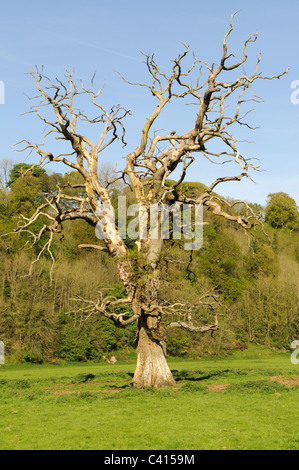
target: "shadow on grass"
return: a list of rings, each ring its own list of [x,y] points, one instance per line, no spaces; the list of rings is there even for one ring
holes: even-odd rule
[[[173,376],[177,382],[184,380],[184,381],[197,382],[203,381],[211,378],[222,377],[241,375],[248,375],[248,373],[244,371],[240,370],[228,369],[222,370],[214,370],[209,372],[205,372],[198,370],[199,371],[194,371],[180,370],[182,371],[175,370],[171,370]]]

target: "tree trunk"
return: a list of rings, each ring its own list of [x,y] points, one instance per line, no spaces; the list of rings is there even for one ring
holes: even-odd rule
[[[137,355],[137,364],[134,376],[131,384],[139,388],[150,387],[154,387],[159,388],[165,386],[172,386],[176,384],[167,363],[165,355],[165,349],[163,346],[162,342],[154,339],[149,335],[145,320],[140,319],[138,336]]]

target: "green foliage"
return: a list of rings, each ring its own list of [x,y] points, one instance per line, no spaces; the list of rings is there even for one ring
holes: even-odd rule
[[[232,237],[229,233],[215,225],[206,230],[207,236],[206,242],[202,249],[196,254],[199,260],[199,271],[202,275],[206,275],[211,279],[214,286],[217,291],[222,294],[225,299],[232,302],[242,295],[245,285],[244,275],[245,275],[243,259],[239,245]]]
[[[60,347],[58,355],[61,359],[68,361],[83,361],[95,359],[99,359],[100,355],[96,348],[96,347],[91,338],[89,329],[83,328],[77,328],[72,324],[67,324],[63,326],[60,335]]]
[[[202,249],[192,253],[182,250],[182,240],[171,240],[165,243],[165,259],[161,258],[161,266],[166,286],[161,293],[164,299],[171,302],[188,299],[194,304],[203,293],[208,291],[217,293],[227,308],[220,320],[220,330],[211,338],[209,334],[201,336],[180,330],[172,331],[167,339],[167,351],[169,355],[183,358],[207,355],[228,355],[235,349],[242,349],[252,342],[279,348],[287,348],[298,335],[299,311],[299,242],[295,224],[298,211],[294,200],[284,193],[271,194],[266,210],[267,230],[272,243],[258,229],[251,239],[221,218],[216,218],[205,210],[204,243]],[[35,265],[32,275],[28,277],[30,264],[40,251],[41,244],[36,245],[33,250],[20,253],[20,249],[28,240],[27,234],[14,238],[0,238],[1,271],[0,276],[0,339],[5,340],[7,356],[10,360],[37,363],[51,360],[78,361],[97,360],[108,354],[119,352],[133,348],[136,335],[136,324],[132,323],[126,329],[116,327],[108,318],[93,315],[87,322],[81,321],[80,314],[68,300],[77,294],[87,299],[96,299],[100,288],[104,288],[107,294],[119,298],[126,298],[126,292],[119,280],[113,260],[106,258],[104,254],[89,250],[79,250],[78,245],[98,242],[93,229],[82,220],[64,223],[64,233],[54,237],[53,248],[57,260],[52,286],[49,281],[49,258]],[[9,190],[0,189],[0,233],[6,233],[14,230],[16,217],[23,212],[30,215],[41,202],[41,190],[56,192],[58,186],[64,185],[64,190],[70,194],[80,195],[81,188],[69,188],[69,184],[82,183],[81,177],[73,171],[66,175],[54,174],[47,175],[44,171],[22,176],[17,172],[21,168],[18,164],[14,169]],[[134,241],[127,240],[137,280],[141,282],[145,269],[140,263],[140,257]],[[178,188],[189,196],[197,196],[205,190],[205,186],[198,183],[184,183]],[[213,314],[199,311],[196,320],[199,324],[209,322]],[[132,315],[130,307],[120,305],[116,313],[127,312]],[[34,228],[38,231],[45,221],[38,219]],[[235,210],[241,213],[244,208],[236,206]]]
[[[72,315],[61,312],[60,317],[60,322],[61,326],[59,340],[59,348],[58,357],[63,360],[72,361],[98,360],[104,355],[132,345],[136,334],[136,325],[130,325],[125,329],[118,328],[108,319],[102,316],[94,317],[89,321],[82,324],[75,321],[74,313]],[[123,298],[127,295],[122,284],[114,283],[108,293],[108,295],[112,295],[118,298]]]
[[[35,179],[30,175],[26,175],[25,177],[19,178],[12,184],[8,205],[8,209],[11,214],[18,214],[22,213],[24,214],[31,215],[36,207],[41,204],[42,199],[41,196],[41,192],[43,184],[43,179]]]
[[[116,283],[112,285],[110,290],[108,291],[108,295],[114,296],[118,299],[126,298],[127,296],[125,288],[122,283]]]
[[[255,241],[252,246],[253,252],[250,256],[247,257],[247,267],[249,275],[254,276],[252,277],[257,278],[263,275],[268,276],[274,274],[278,272],[278,261],[273,248],[271,246]]]
[[[25,175],[26,171],[30,170],[32,166],[33,165],[22,163],[17,163],[19,164],[15,164],[10,172],[9,177],[9,181],[8,181],[6,186],[11,187],[13,183],[22,176]],[[46,171],[43,168],[39,167],[34,167],[34,169],[28,172],[28,173],[37,178],[39,178],[46,175]]]
[[[190,344],[190,336],[188,336],[181,331],[180,330],[175,333],[168,335],[167,340],[167,351],[169,355],[176,357],[184,357],[188,356]]]
[[[293,230],[299,230],[299,211],[295,200],[285,193],[281,192],[269,194],[268,199],[267,205],[265,211],[265,221],[275,228],[282,228],[284,227]]]

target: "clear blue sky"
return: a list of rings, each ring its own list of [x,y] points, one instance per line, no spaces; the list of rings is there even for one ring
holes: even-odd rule
[[[155,104],[143,89],[127,86],[114,71],[118,70],[131,81],[145,81],[145,69],[140,52],[155,53],[157,61],[165,68],[172,66],[170,62],[182,49],[180,42],[186,42],[196,53],[197,57],[211,63],[219,60],[223,37],[226,31],[231,12],[241,9],[235,20],[235,30],[229,44],[234,52],[241,52],[244,40],[252,33],[259,32],[259,40],[249,49],[255,61],[260,48],[263,57],[260,69],[264,75],[278,74],[290,66],[290,73],[280,80],[270,82],[258,81],[255,92],[266,100],[250,115],[250,122],[261,127],[256,131],[241,134],[256,142],[247,147],[247,155],[261,158],[262,168],[267,171],[254,174],[256,184],[246,181],[222,185],[218,190],[221,194],[264,204],[268,193],[282,191],[286,192],[299,201],[299,105],[290,104],[291,82],[299,79],[299,29],[298,25],[299,9],[299,0],[271,1],[266,0],[236,1],[165,0],[145,2],[134,0],[108,2],[100,0],[75,0],[29,1],[12,0],[1,3],[0,20],[0,80],[5,83],[5,104],[0,105],[1,131],[0,159],[7,158],[22,162],[26,155],[12,152],[11,145],[23,138],[39,143],[42,129],[40,122],[22,114],[29,109],[30,103],[24,94],[35,95],[34,84],[27,74],[34,64],[43,65],[46,75],[53,77],[63,75],[63,66],[75,68],[77,77],[87,81],[97,71],[96,83],[99,87],[106,82],[103,98],[106,104],[120,103],[132,110],[133,114],[128,120],[127,151],[133,149],[138,142],[140,129]],[[226,170],[222,167],[212,165],[199,159],[189,174],[188,179],[208,184],[219,175],[239,173],[237,168],[230,167]],[[115,147],[105,159],[120,162],[125,153],[121,147]],[[176,130],[184,126],[184,113],[176,115]],[[49,170],[63,170],[52,165]],[[26,161],[33,162],[35,157],[31,156]]]

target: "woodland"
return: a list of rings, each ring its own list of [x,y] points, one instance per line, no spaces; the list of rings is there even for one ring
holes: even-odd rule
[[[193,252],[183,251],[181,240],[170,240],[166,242],[167,255],[164,259],[163,274],[165,282],[164,293],[169,302],[179,301],[186,298],[194,300],[204,292],[213,292],[221,298],[222,312],[219,329],[202,335],[182,330],[172,330],[167,339],[167,355],[181,357],[198,357],[204,355],[228,355],[237,349],[244,349],[251,343],[265,345],[275,349],[289,349],[291,342],[298,336],[299,312],[299,214],[295,201],[285,193],[274,193],[269,196],[266,207],[251,205],[254,209],[263,212],[264,230],[260,230],[252,237],[223,219],[212,216],[208,210],[204,209],[204,243],[201,249]],[[1,237],[0,308],[0,336],[5,342],[7,356],[11,362],[82,361],[106,359],[113,355],[126,358],[132,354],[136,337],[136,324],[124,328],[119,328],[105,318],[96,314],[87,319],[79,312],[72,300],[78,295],[87,299],[95,297],[99,289],[106,289],[107,293],[120,298],[125,296],[124,288],[120,282],[114,263],[98,250],[79,248],[80,244],[91,244],[98,243],[94,230],[81,220],[65,223],[64,234],[54,240],[56,261],[52,282],[50,276],[52,260],[48,252],[32,267],[32,263],[40,250],[22,250],[26,236]],[[2,171],[0,209],[0,229],[2,234],[10,232],[14,229],[17,217],[23,213],[33,212],[39,204],[41,187],[48,190],[69,178],[76,180],[76,173],[67,176],[43,171],[20,177],[20,167],[27,167],[7,160],[1,162]],[[201,194],[205,188],[203,184],[184,182],[182,190],[186,194]],[[114,198],[125,190],[130,201],[130,190],[114,185]],[[125,240],[132,253],[137,250],[133,241]],[[101,169],[102,176],[112,172],[108,164]]]

